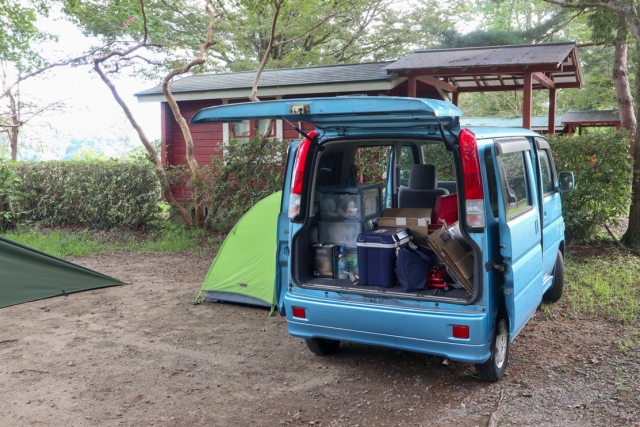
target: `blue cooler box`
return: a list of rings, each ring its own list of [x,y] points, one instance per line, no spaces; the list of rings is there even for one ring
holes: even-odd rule
[[[357,241],[358,271],[361,285],[374,285],[386,287],[392,287],[396,285],[397,280],[395,272],[396,260],[396,248],[408,243],[411,235],[408,228],[387,227],[383,227],[364,232],[359,234]]]

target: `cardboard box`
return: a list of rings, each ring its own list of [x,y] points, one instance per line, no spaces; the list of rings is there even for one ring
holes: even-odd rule
[[[469,251],[466,243],[461,236],[457,222],[454,225],[434,232],[429,236],[429,245],[439,256],[454,276],[463,286],[468,292],[473,293],[474,257]]]
[[[378,220],[378,227],[406,227],[410,229],[415,244],[427,245],[428,240],[429,230],[429,226],[431,222],[432,209],[428,208],[388,208],[383,211],[382,215]]]

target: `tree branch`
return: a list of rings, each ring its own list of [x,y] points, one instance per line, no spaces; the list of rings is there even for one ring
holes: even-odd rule
[[[21,82],[29,78],[33,77],[42,73],[50,69],[60,66],[64,66],[81,60],[93,56],[96,52],[110,45],[108,44],[106,45],[95,49],[90,52],[84,54],[73,58],[58,62],[50,64],[47,66],[34,71],[23,76],[20,76],[17,80],[7,87],[5,87],[3,92],[0,95],[0,99],[4,98],[8,92]]]
[[[257,96],[259,79],[265,67],[270,55],[273,48],[273,44],[275,36],[275,31],[278,18],[280,11],[281,6],[284,0],[274,0],[274,6],[275,8],[271,28],[269,41],[266,49],[264,53],[259,67],[256,73],[249,98],[253,102],[259,101]]]
[[[146,47],[147,35],[147,20],[144,5],[144,0],[139,0],[144,28],[144,35],[143,40],[127,50],[121,51],[113,51],[101,57],[94,58],[94,69],[111,92],[115,100],[120,106],[138,135],[140,140],[148,152],[148,158],[153,165],[160,182],[163,195],[167,201],[178,213],[189,228],[193,228],[193,222],[189,213],[174,197],[164,167],[156,149],[147,137],[142,128],[137,121],[126,103],[119,94],[115,86],[104,71],[101,66],[107,60],[115,56],[119,56],[123,57],[128,55],[143,47]]]
[[[195,66],[204,63],[204,57],[207,50],[215,43],[212,39],[213,28],[216,17],[210,7],[209,0],[205,0],[205,9],[209,17],[209,23],[207,28],[206,39],[204,43],[200,45],[199,53],[197,57],[182,67],[171,70],[164,78],[162,84],[162,89],[176,121],[180,127],[185,140],[186,152],[186,159],[192,175],[192,181],[195,187],[192,191],[195,191],[196,213],[196,224],[201,226],[204,221],[204,212],[201,205],[202,199],[202,192],[199,186],[199,180],[200,170],[199,165],[194,155],[194,141],[188,123],[180,111],[180,109],[170,89],[170,83],[175,76],[184,74],[188,72]]]
[[[576,8],[597,7],[607,9],[616,13],[621,14],[625,14],[629,13],[626,7],[621,4],[615,5],[611,0],[599,1],[582,1],[575,3],[573,3],[561,0],[544,0],[549,3],[558,5],[562,7]]]

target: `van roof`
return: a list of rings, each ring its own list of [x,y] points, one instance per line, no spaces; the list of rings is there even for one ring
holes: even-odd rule
[[[531,130],[522,128],[487,127],[477,126],[473,126],[469,127],[462,127],[472,131],[476,136],[479,143],[481,139],[508,137],[516,137],[520,136],[525,137],[540,137],[541,135]]]

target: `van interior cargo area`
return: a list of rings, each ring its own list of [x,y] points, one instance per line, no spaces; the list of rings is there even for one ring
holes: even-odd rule
[[[473,297],[473,258],[469,247],[452,258],[446,255],[442,247],[429,243],[429,235],[458,220],[457,187],[452,155],[449,167],[437,178],[438,165],[433,166],[422,146],[434,146],[423,141],[405,142],[382,140],[366,146],[362,141],[327,143],[317,158],[313,183],[313,207],[305,226],[297,233],[294,245],[302,250],[294,249],[293,270],[293,281],[303,288],[386,298],[430,300],[464,303]],[[437,284],[428,279],[432,269],[424,278],[425,288],[407,291],[394,278],[396,248],[388,250],[394,252],[393,259],[382,271],[394,275],[393,283],[386,281],[386,286],[358,281],[352,273],[351,278],[337,277],[338,264],[334,261],[342,247],[348,255],[347,272],[359,274],[359,278],[380,275],[380,258],[366,259],[362,250],[366,243],[360,243],[359,235],[385,231],[393,227],[407,227],[413,245],[431,246],[442,262],[436,267],[445,273]],[[405,200],[412,200],[412,208],[403,208],[387,194],[389,184],[381,170],[385,170],[392,149],[399,153],[400,165],[397,182],[398,191],[407,188]],[[361,162],[372,152],[379,165]],[[422,198],[430,200],[430,206],[418,207]],[[320,256],[324,257],[321,261],[330,267],[324,269],[318,268]],[[371,244],[373,252],[386,245]],[[357,163],[373,171],[357,169]],[[446,153],[443,146],[439,144],[442,148],[439,154]],[[357,264],[352,261],[357,255]],[[368,268],[372,271],[361,271]]]

